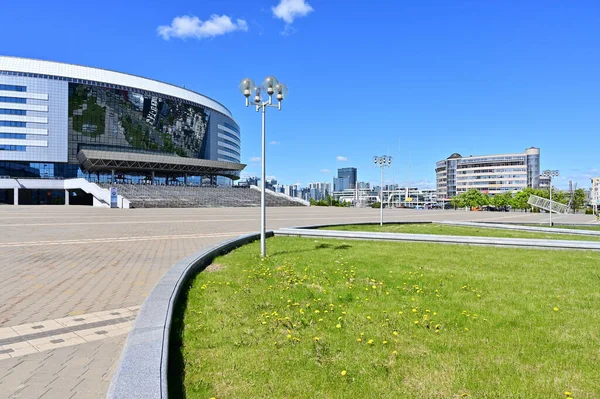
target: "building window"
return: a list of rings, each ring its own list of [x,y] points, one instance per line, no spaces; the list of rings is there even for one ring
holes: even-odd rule
[[[26,115],[26,111],[24,110],[6,109],[4,109],[0,108],[0,114],[17,115]]]
[[[0,95],[0,102],[15,103],[21,103],[25,104],[26,103],[26,99],[24,98],[6,97],[1,97]]]
[[[26,134],[10,133],[0,133],[0,138],[17,139],[26,139]]]
[[[26,127],[26,122],[5,121],[0,121],[0,126],[20,127]]]
[[[0,151],[26,151],[26,147],[24,146],[6,145],[0,145]]]
[[[22,92],[26,92],[26,86],[8,85],[4,84],[0,84],[0,90],[9,91],[15,91]]]

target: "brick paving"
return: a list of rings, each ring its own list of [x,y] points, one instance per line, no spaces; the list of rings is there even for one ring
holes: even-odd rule
[[[172,264],[204,247],[247,232],[259,230],[259,208],[154,209],[113,210],[87,207],[43,206],[2,206],[0,213],[0,333],[5,328],[100,312],[140,306],[149,292]],[[46,346],[43,351],[12,357],[0,347],[0,398],[97,398],[104,397],[127,335],[121,334],[116,336],[104,336],[95,341],[52,349]],[[379,219],[379,210],[339,208],[268,208],[268,229],[320,223],[373,222]],[[386,210],[385,217],[388,221],[448,220],[511,221],[535,222],[547,220],[547,214],[477,212]],[[554,222],[593,223],[594,217],[581,215],[556,215]]]

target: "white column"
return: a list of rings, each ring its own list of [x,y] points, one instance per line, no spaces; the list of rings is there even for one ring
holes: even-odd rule
[[[19,203],[19,193],[18,195],[19,190],[18,188],[14,188],[14,202],[13,200],[14,205],[18,205]]]
[[[65,189],[65,205],[70,205],[69,200],[70,200],[69,195],[69,190]]]

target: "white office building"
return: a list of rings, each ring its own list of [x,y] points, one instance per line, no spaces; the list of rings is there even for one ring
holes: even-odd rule
[[[474,156],[464,157],[457,153],[452,154],[449,158],[436,162],[436,191],[438,199],[448,199],[474,188],[484,193],[492,195],[521,190],[528,187],[539,188],[540,170],[540,148],[530,147],[523,153],[501,154],[494,155]]]

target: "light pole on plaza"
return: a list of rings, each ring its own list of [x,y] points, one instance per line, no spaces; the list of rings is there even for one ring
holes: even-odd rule
[[[559,171],[557,170],[546,170],[541,174],[544,176],[550,179],[549,189],[550,193],[549,195],[550,201],[550,218],[549,225],[552,226],[552,179],[553,177],[557,177],[559,175]]]
[[[382,156],[374,156],[373,158],[374,164],[379,166],[381,169],[381,175],[380,198],[380,226],[384,225],[383,224],[383,193],[384,171],[384,167],[390,167],[392,162],[392,157],[384,155]]]
[[[266,255],[266,244],[265,240],[266,226],[266,156],[266,135],[265,131],[266,107],[274,107],[281,111],[281,103],[287,95],[288,90],[286,85],[278,82],[276,78],[272,76],[268,76],[263,80],[262,87],[268,94],[268,100],[264,101],[261,94],[261,87],[256,87],[255,83],[250,79],[246,78],[241,81],[239,88],[246,99],[246,107],[248,107],[251,103],[256,106],[256,112],[262,111],[262,151],[261,162],[262,166],[261,177],[262,186],[261,193],[261,255],[263,259]],[[272,98],[273,94],[276,94],[277,105],[273,105]],[[252,102],[248,99],[254,92],[254,97]]]

